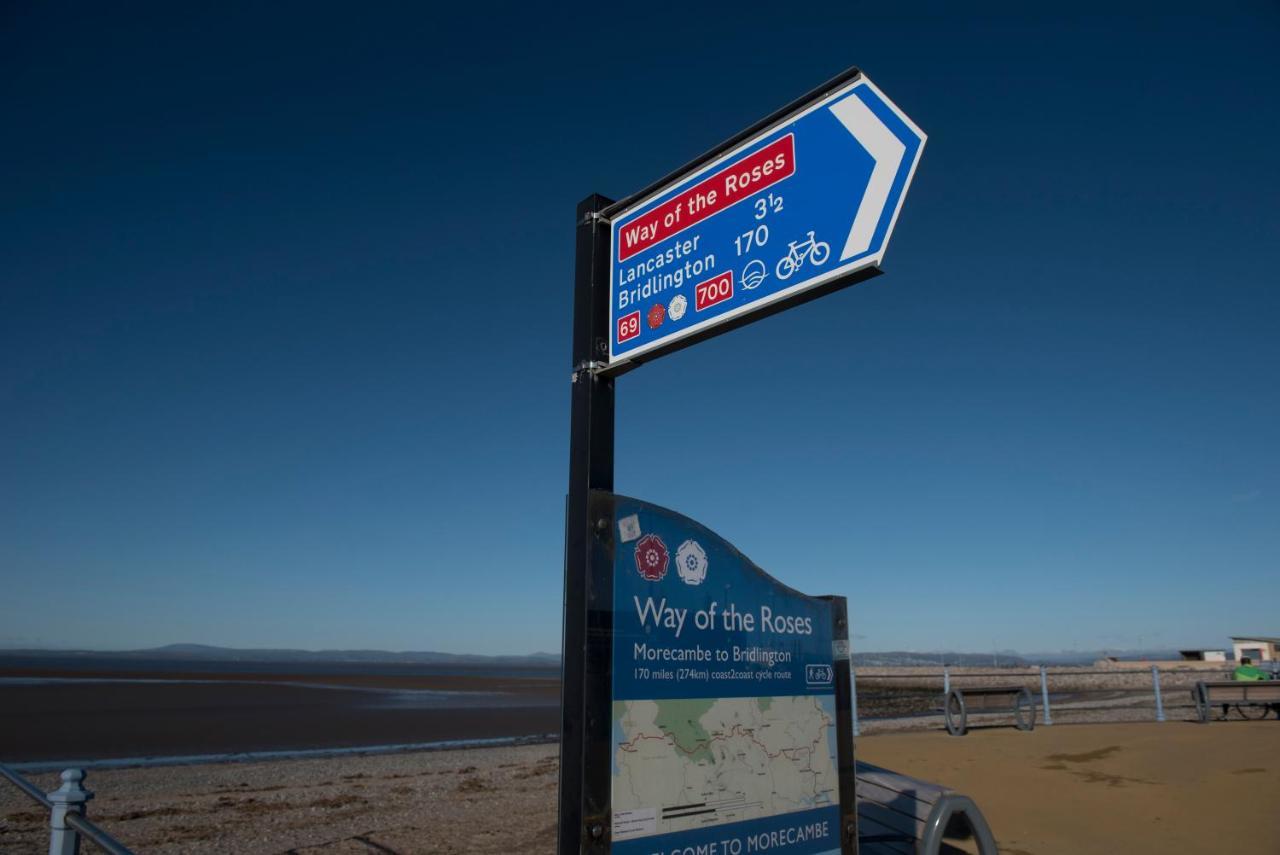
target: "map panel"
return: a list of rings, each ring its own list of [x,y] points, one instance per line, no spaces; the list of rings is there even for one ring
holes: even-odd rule
[[[838,770],[836,747],[834,695],[774,697],[644,700],[614,701],[613,711],[613,839],[619,840],[680,831],[838,805]]]

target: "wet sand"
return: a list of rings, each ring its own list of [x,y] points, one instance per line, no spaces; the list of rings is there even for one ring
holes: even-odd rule
[[[524,674],[520,673],[484,675],[452,674],[407,675],[401,674],[217,670],[134,670],[130,669],[86,670],[35,668],[0,668],[0,680],[48,680],[59,679],[92,681],[113,680],[254,683],[259,682],[326,685],[369,689],[459,691],[472,692],[497,691],[553,698],[559,701],[559,675]]]
[[[141,852],[170,853],[552,853],[555,839],[557,749],[553,744],[389,755],[91,772],[88,784],[99,793],[89,810],[106,828]],[[1280,722],[1123,724],[1040,727],[1030,734],[1007,728],[979,729],[960,739],[937,732],[875,735],[858,740],[858,758],[949,785],[973,797],[986,813],[1005,855],[1061,855],[1087,853],[1226,852],[1266,855],[1280,851],[1280,823],[1274,821],[1274,797],[1280,793]],[[46,845],[42,816],[13,789],[0,786],[0,851],[17,855],[41,852]],[[52,787],[54,775],[34,776],[42,787]]]
[[[207,754],[273,750],[323,748],[551,734],[559,731],[558,680],[521,677],[351,675],[138,673],[18,672],[0,672],[0,733],[0,759],[6,762]]]

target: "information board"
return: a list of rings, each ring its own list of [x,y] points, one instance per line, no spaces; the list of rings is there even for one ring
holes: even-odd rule
[[[611,741],[611,852],[627,855],[696,851],[708,855],[768,852],[801,855],[841,852],[841,740],[853,739],[839,727],[836,669],[848,667],[843,598],[810,598],[779,583],[716,534],[685,516],[636,500],[614,496]]]

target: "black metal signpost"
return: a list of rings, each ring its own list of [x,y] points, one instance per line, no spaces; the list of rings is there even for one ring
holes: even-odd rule
[[[801,665],[767,694],[810,703],[834,733],[823,811],[839,813],[838,827],[821,826],[824,846],[794,849],[772,837],[775,852],[858,851],[846,606],[844,597],[809,598],[786,589],[710,532],[678,514],[613,495],[615,377],[650,359],[873,276],[923,144],[923,134],[853,68],[639,193],[617,203],[595,194],[581,201],[577,211],[572,365],[570,477],[566,511],[559,836],[559,855],[634,851],[617,840],[659,833],[656,825],[715,812],[701,803],[655,810],[643,805],[617,817],[612,794],[618,745],[618,698],[685,698],[676,688],[638,689],[639,694],[616,695],[623,644],[614,637],[623,613],[615,613],[615,569],[635,556],[626,585],[674,584],[643,601],[639,587],[625,618],[637,651],[662,638],[658,611],[680,598],[706,607],[711,593],[721,592],[697,617],[708,638],[733,624],[733,639],[748,638],[756,617],[782,634],[806,627],[830,649],[823,664]],[[832,147],[848,144],[850,167],[828,167],[835,178],[855,184],[847,210],[810,203],[798,176],[812,176]],[[743,619],[725,596],[729,582],[703,586],[711,553],[713,573],[733,564],[740,592],[752,586],[815,617],[778,619],[776,604]],[[684,539],[688,530],[696,533],[681,544],[679,576],[666,577],[670,556],[662,537]],[[687,648],[692,630],[683,635],[687,610],[669,609],[674,635]],[[677,255],[688,256],[682,278],[661,271]],[[735,855],[729,840],[696,850]],[[773,645],[789,657],[801,642],[785,638]],[[746,251],[740,236],[732,256],[729,240],[750,230]],[[710,642],[689,649],[710,657]]]
[[[614,380],[597,370],[607,353],[608,311],[607,272],[609,245],[607,224],[599,215],[609,201],[595,194],[580,202],[577,213],[572,370],[570,477],[566,514],[565,592],[562,667],[562,717],[559,792],[559,853],[608,852],[605,837],[608,803],[597,783],[601,761],[608,772],[607,749],[592,757],[590,748],[600,745],[599,728],[607,723],[608,688],[599,685],[608,672],[608,656],[601,656],[600,634],[609,628],[599,626],[611,603],[611,592],[591,590],[591,552],[596,521],[590,513],[589,500],[592,490],[613,490],[614,418]]]

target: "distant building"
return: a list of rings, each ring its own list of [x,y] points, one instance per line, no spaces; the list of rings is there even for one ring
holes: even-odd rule
[[[1247,637],[1240,637],[1232,636],[1234,658],[1238,661],[1244,657],[1248,657],[1255,662],[1272,661],[1280,660],[1280,638],[1259,636]]]
[[[1215,650],[1194,649],[1179,651],[1183,661],[1226,662],[1226,650]]]

